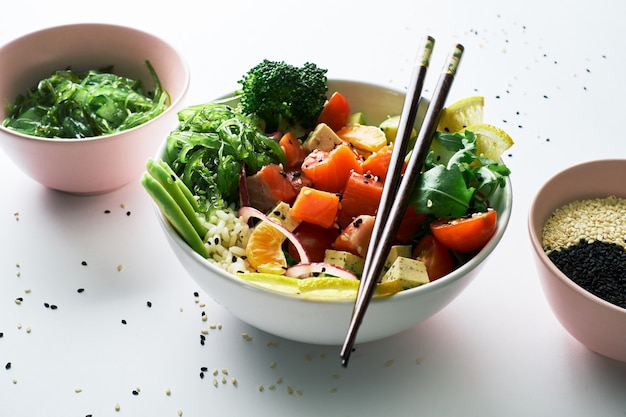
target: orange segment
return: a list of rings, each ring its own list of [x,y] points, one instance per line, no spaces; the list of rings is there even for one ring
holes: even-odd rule
[[[282,250],[282,245],[285,238],[284,234],[266,221],[264,221],[255,226],[249,237],[248,243],[246,247],[246,257],[251,266],[259,272],[277,274],[283,274],[287,264],[285,256]]]

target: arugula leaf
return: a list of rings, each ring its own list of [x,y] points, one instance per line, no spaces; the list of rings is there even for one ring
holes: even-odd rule
[[[457,218],[475,212],[485,211],[489,205],[489,199],[500,188],[504,187],[510,171],[505,165],[493,160],[476,155],[476,135],[469,130],[462,133],[451,133],[437,132],[433,138],[431,149],[425,160],[423,171],[414,188],[409,204],[419,207],[420,212],[433,215],[438,218]]]

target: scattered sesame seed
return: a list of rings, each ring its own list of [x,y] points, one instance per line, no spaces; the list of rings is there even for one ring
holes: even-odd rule
[[[270,364],[270,368],[272,368],[272,369],[277,367],[277,363],[275,362],[271,362]]]
[[[390,359],[391,360],[388,360],[385,362],[385,366],[388,367],[392,366],[394,362],[394,360]]]
[[[82,391],[82,389],[80,388],[75,388],[74,392],[75,391],[77,393],[81,393]]]
[[[294,391],[292,387],[290,386],[288,386],[287,389],[287,393],[290,395],[292,395]]]
[[[216,388],[220,385],[219,384],[218,380],[214,378],[213,381],[214,388],[215,386]]]
[[[183,415],[183,411],[182,410],[178,410],[178,412],[177,413],[179,417],[181,417]]]
[[[339,390],[336,388],[331,388],[330,391],[330,393],[335,393]]]
[[[122,263],[121,265],[120,263],[117,267],[117,271],[119,272],[122,271],[123,267]]]
[[[260,391],[258,392],[262,392],[264,391],[264,387],[263,385],[259,385],[258,389]]]
[[[169,396],[171,395],[171,390],[170,388],[166,388],[165,393],[168,397]]]
[[[238,382],[236,378],[232,377],[234,378],[231,378],[231,384],[236,387],[238,386]]]
[[[116,403],[115,406],[115,411],[119,412],[121,408],[119,403]]]
[[[248,335],[250,334],[244,333],[242,335],[243,339],[247,341],[251,341],[252,340],[252,336]]]
[[[275,388],[277,387],[273,384],[269,384],[271,385],[268,385],[268,389],[273,390],[277,389]]]

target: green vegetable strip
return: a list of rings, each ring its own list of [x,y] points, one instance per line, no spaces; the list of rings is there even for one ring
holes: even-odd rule
[[[176,201],[168,192],[162,184],[148,173],[144,173],[142,177],[141,182],[144,187],[158,205],[165,216],[188,244],[198,253],[203,257],[208,258],[209,254],[202,240],[185,214]]]
[[[25,95],[19,95],[15,100],[14,104],[7,107],[7,118],[2,122],[5,127],[30,135],[49,138],[79,138],[100,136],[133,128],[154,118],[165,110],[169,103],[169,94],[163,90],[159,79],[150,62],[145,61],[153,80],[154,90],[151,98],[142,92],[141,82],[111,73],[112,67],[76,73],[68,69],[55,72],[29,89]]]
[[[201,221],[196,213],[198,209],[196,202],[188,188],[182,182],[174,173],[168,165],[162,161],[156,161],[149,159],[147,163],[147,171],[153,178],[157,180],[172,198],[181,210],[196,232],[201,238],[205,236],[208,231]]]

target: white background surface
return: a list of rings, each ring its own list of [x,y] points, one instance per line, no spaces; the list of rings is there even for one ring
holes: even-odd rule
[[[477,93],[486,97],[486,121],[506,129],[517,142],[505,160],[512,170],[515,205],[507,233],[480,275],[458,299],[431,319],[393,338],[358,346],[347,370],[340,367],[339,348],[298,344],[262,333],[237,320],[201,293],[177,262],[157,224],[149,199],[137,182],[110,194],[94,197],[76,197],[48,190],[28,179],[0,152],[0,333],[0,416],[178,416],[238,415],[361,416],[394,415],[451,416],[626,416],[626,365],[589,352],[563,330],[545,302],[532,262],[526,230],[527,208],[542,180],[572,164],[598,158],[626,157],[626,142],[622,137],[626,27],[622,23],[626,7],[622,2],[590,1],[557,6],[545,1],[517,2],[414,1],[354,2],[207,1],[137,2],[112,0],[105,2],[21,0],[5,3],[0,14],[1,44],[30,31],[57,24],[93,21],[130,25],[157,34],[182,49],[193,75],[187,105],[204,102],[234,89],[241,74],[264,58],[299,64],[309,60],[329,69],[329,78],[351,78],[400,87],[407,85],[419,40],[428,33],[437,40],[428,83],[430,92],[452,43],[461,42],[467,50],[448,102]],[[200,343],[201,329],[209,329],[204,347]],[[208,370],[204,379],[198,375],[204,365]],[[44,303],[58,305],[56,310],[44,307]]]

